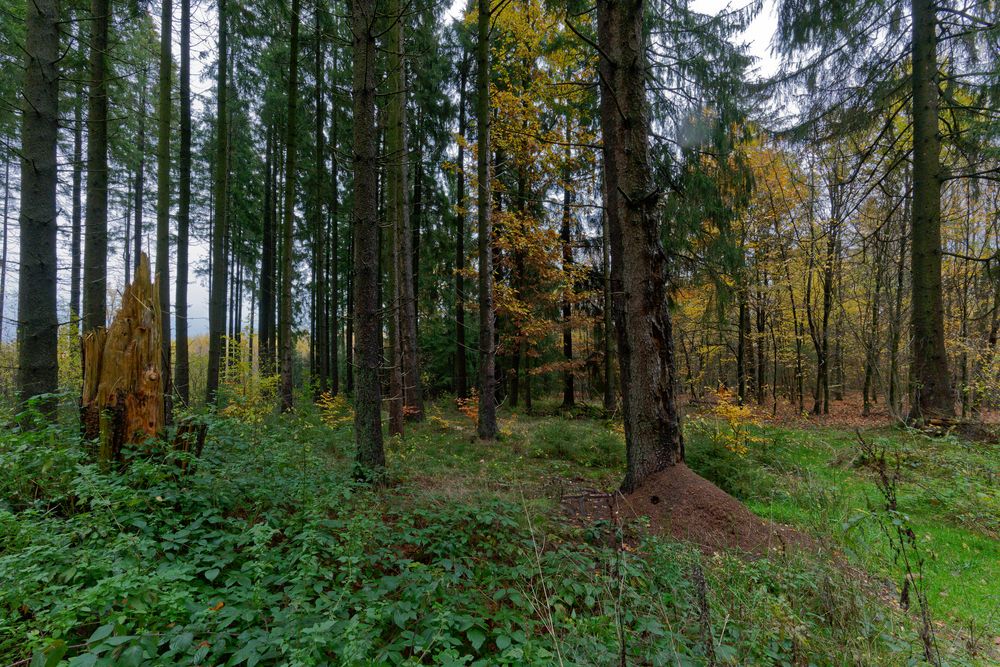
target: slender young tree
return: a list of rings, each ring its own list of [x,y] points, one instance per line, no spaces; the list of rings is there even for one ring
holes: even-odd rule
[[[465,168],[465,140],[467,132],[466,108],[467,100],[466,92],[470,63],[469,53],[464,48],[460,67],[459,104],[459,131],[455,221],[455,320],[454,387],[457,398],[468,398],[468,382],[465,328],[465,243],[467,207]]]
[[[392,256],[393,260],[392,274],[394,291],[393,300],[397,337],[393,342],[401,385],[403,410],[408,419],[419,420],[423,418],[423,403],[417,351],[415,298],[413,276],[414,245],[411,224],[408,179],[408,149],[406,131],[406,71],[404,32],[403,28],[406,18],[399,0],[391,0],[389,12],[393,24],[389,32],[389,45],[388,84],[391,95],[388,112],[386,140],[389,174],[386,181],[389,224],[393,240]]]
[[[58,384],[56,277],[57,273],[57,171],[59,52],[58,3],[54,0],[37,0],[26,5],[25,58],[21,136],[20,259],[18,313],[18,356],[17,387],[22,400],[55,392]],[[56,403],[49,401],[43,406],[50,417],[55,418]]]
[[[287,94],[285,149],[285,183],[282,237],[283,241],[281,271],[282,279],[282,293],[279,322],[281,353],[281,411],[290,411],[293,406],[293,361],[294,343],[292,335],[293,323],[292,295],[293,279],[293,236],[295,217],[297,137],[296,125],[297,113],[298,81],[299,27],[300,0],[292,0],[291,11],[289,70]]]
[[[88,113],[85,252],[83,273],[84,331],[88,332],[105,326],[107,317],[106,308],[108,235],[108,101],[106,73],[110,16],[110,0],[91,0]]]
[[[132,255],[133,273],[138,271],[139,263],[143,248],[144,233],[143,224],[145,188],[145,167],[147,88],[148,72],[145,65],[139,74],[140,96],[139,124],[137,144],[138,164],[136,168],[134,202],[134,243]]]
[[[228,136],[228,93],[227,84],[228,62],[228,29],[227,0],[219,0],[219,36],[218,40],[219,58],[217,74],[216,144],[214,184],[214,220],[212,242],[211,286],[209,312],[209,352],[206,391],[207,403],[215,403],[218,394],[226,318],[226,295],[228,268],[227,238],[228,234]]]
[[[273,374],[274,368],[275,262],[275,230],[274,201],[276,197],[277,165],[277,154],[274,125],[269,121],[266,132],[265,163],[265,190],[263,220],[263,240],[261,258],[259,325],[258,329],[260,358],[260,372],[265,375]]]
[[[157,131],[157,223],[156,278],[162,315],[161,320],[161,334],[162,366],[165,377],[163,382],[166,420],[170,424],[172,414],[171,385],[170,377],[171,371],[170,284],[169,274],[170,260],[170,216],[171,182],[170,147],[172,104],[172,0],[161,0],[160,52],[159,69],[159,91],[157,109],[158,124]]]
[[[4,183],[2,233],[2,249],[0,249],[0,342],[2,342],[5,319],[7,275],[7,270],[9,219],[10,185],[10,170],[11,158],[4,155]]]
[[[351,13],[351,26],[353,53],[353,122],[354,204],[352,212],[353,247],[353,268],[355,347],[354,360],[356,367],[354,435],[355,433],[357,476],[368,479],[378,479],[385,465],[381,419],[381,395],[379,374],[382,354],[379,328],[378,271],[377,165],[378,134],[375,119],[376,85],[375,81],[376,57],[374,26],[376,19],[376,0],[354,0]]]
[[[76,98],[74,103],[72,187],[71,236],[70,260],[71,264],[70,291],[70,318],[79,333],[80,322],[82,255],[82,191],[83,169],[83,82],[79,80],[75,84]]]
[[[489,129],[490,119],[490,0],[478,0],[477,40],[477,99],[478,219],[478,237],[479,338],[479,403],[477,433],[481,439],[492,440],[497,439],[495,356],[495,317],[493,299],[493,258],[492,245],[490,143]]]
[[[650,128],[645,87],[647,71],[643,20],[645,7],[643,0],[599,0],[597,4],[598,41],[600,48],[600,118],[603,141],[605,206],[611,238],[612,279],[626,442],[627,471],[621,490],[631,493],[651,475],[683,461],[684,453],[675,393],[671,320],[667,305],[667,265],[661,239],[656,190],[652,182],[648,145]]]
[[[317,390],[321,393],[329,390],[329,324],[327,319],[326,254],[327,249],[325,193],[325,168],[326,152],[324,132],[325,128],[324,69],[324,56],[322,19],[323,7],[322,2],[317,1],[315,9],[314,90],[315,120],[313,221],[313,234],[315,283],[314,290],[316,367],[318,379]]]
[[[563,270],[571,276],[574,261],[571,240],[572,207],[571,173],[570,169],[571,153],[570,145],[572,138],[569,121],[567,117],[565,157],[565,163],[563,177],[563,206],[560,229],[560,240],[562,244],[562,252]],[[575,381],[572,365],[573,359],[572,314],[572,306],[571,301],[568,297],[563,299],[562,310],[562,327],[563,353],[565,361],[569,365],[563,372],[563,400],[562,407],[568,409],[575,405]],[[566,290],[571,293],[574,286],[569,285]]]
[[[602,399],[603,407],[606,412],[611,412],[615,406],[614,378],[613,365],[613,301],[610,250],[610,229],[606,213],[602,217],[602,244],[603,322],[602,330],[604,383]]]
[[[328,249],[330,286],[329,294],[330,350],[330,390],[332,395],[337,395],[340,389],[339,368],[339,305],[340,301],[339,270],[339,217],[340,213],[339,200],[340,196],[339,185],[338,125],[339,107],[337,96],[331,95],[331,121],[330,140],[331,164],[330,235],[330,245]],[[338,71],[338,50],[335,46],[333,50],[333,72]]]
[[[189,273],[188,260],[190,224],[191,186],[191,142],[190,37],[190,0],[180,0],[181,8],[180,43],[180,126],[178,166],[177,254],[175,314],[176,357],[174,379],[175,390],[183,405],[190,402],[189,375],[188,326],[187,320],[188,304],[188,279]]]

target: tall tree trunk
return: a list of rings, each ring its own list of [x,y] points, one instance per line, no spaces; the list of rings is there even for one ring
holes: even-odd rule
[[[393,173],[386,181],[389,198],[390,225],[394,227],[395,282],[397,291],[399,358],[405,416],[418,422],[424,418],[424,410],[418,358],[416,324],[416,306],[414,276],[414,233],[411,228],[408,177],[408,143],[406,133],[406,86],[403,24],[406,18],[399,0],[392,0],[390,14],[395,22],[390,32],[389,88],[393,93],[390,100],[387,141],[390,169]]]
[[[414,175],[412,209],[410,220],[412,243],[412,263],[411,280],[412,292],[414,296],[414,329],[419,332],[419,310],[417,297],[420,293],[419,288],[421,239],[423,210],[424,161],[423,146],[423,115],[422,110],[418,115],[416,126],[416,146],[414,150]]]
[[[602,217],[602,260],[603,282],[603,346],[604,368],[603,406],[605,411],[610,412],[615,408],[612,334],[613,326],[613,303],[612,280],[610,250],[610,227],[606,211]]]
[[[830,229],[827,244],[827,251],[823,275],[823,303],[821,333],[822,351],[820,369],[822,392],[822,414],[829,414],[830,394],[830,357],[829,322],[832,311],[834,286],[833,266],[835,259],[835,251],[837,244],[837,227],[835,222]]]
[[[172,101],[172,0],[161,0],[161,9],[159,77],[157,156],[157,226],[156,281],[162,315],[160,319],[164,400],[166,423],[172,423],[171,379],[170,298],[169,268],[170,264],[170,199],[171,191],[170,144]]]
[[[110,0],[91,0],[91,30],[90,34],[87,157],[85,253],[83,273],[84,331],[89,332],[106,326],[107,257],[108,237],[107,221],[108,215],[108,106],[106,72],[110,10]]]
[[[404,213],[406,190],[405,108],[405,94],[403,90],[402,26],[403,18],[399,0],[391,0],[387,12],[392,25],[388,38],[388,86],[390,94],[383,117],[385,121],[385,153],[388,161],[384,178],[387,220],[386,227],[389,243],[382,248],[388,288],[385,293],[389,357],[389,434],[402,436],[404,429],[405,388],[404,383],[405,347],[403,341],[406,316],[403,309],[404,293],[404,223],[401,218]]]
[[[791,273],[790,262],[788,261],[786,245],[779,241],[779,247],[781,255],[781,262],[785,269],[785,279],[792,315],[792,320],[795,337],[795,386],[797,401],[797,410],[800,415],[804,413],[804,373],[803,362],[804,326],[800,321]],[[779,221],[775,217],[775,236],[779,237]],[[808,301],[806,305],[808,311]]]
[[[738,390],[737,395],[738,403],[742,405],[746,404],[748,380],[747,361],[748,353],[747,349],[750,325],[749,314],[749,309],[745,287],[739,287],[738,300],[738,332],[736,358],[737,372],[737,384]]]
[[[59,52],[58,13],[56,0],[36,0],[26,4],[25,58],[21,137],[20,259],[18,313],[18,356],[17,387],[22,400],[55,392],[58,384],[57,338],[58,325],[56,295],[57,281],[56,249],[57,241],[57,169]],[[50,417],[55,419],[56,403],[50,399],[42,407]]]
[[[135,179],[134,218],[134,240],[132,256],[133,273],[137,272],[141,255],[143,251],[143,225],[145,182],[146,119],[147,105],[146,101],[148,72],[145,65],[139,75],[140,85],[140,112],[137,145],[137,152],[139,157]]]
[[[464,52],[460,67],[459,106],[459,131],[455,223],[455,340],[454,367],[454,390],[458,398],[466,398],[468,394],[468,384],[465,331],[465,276],[465,228],[467,209],[465,170],[465,145],[467,129],[466,110],[466,90],[469,68],[469,56]]]
[[[131,220],[133,196],[134,195],[133,184],[134,179],[132,171],[130,168],[126,180],[126,190],[124,244],[124,275],[125,279],[124,284],[128,285],[132,282],[131,273],[132,262],[131,258],[132,220]]]
[[[292,336],[293,322],[292,296],[293,278],[293,233],[295,217],[297,139],[296,123],[297,117],[298,77],[299,27],[300,0],[292,0],[291,17],[289,74],[287,96],[285,149],[286,153],[283,225],[282,282],[282,297],[279,324],[281,335],[281,411],[290,411],[293,406],[293,372],[294,344]]]
[[[766,383],[765,342],[766,325],[767,321],[763,288],[760,283],[761,279],[759,270],[757,274],[758,282],[756,291],[754,308],[755,312],[756,334],[755,338],[756,358],[755,364],[756,374],[755,380],[756,402],[760,407],[764,404]],[[762,279],[766,284],[767,278],[766,271]]]
[[[604,138],[605,204],[611,231],[613,280],[623,288],[614,292],[626,444],[627,471],[621,489],[631,493],[651,475],[683,460],[684,450],[676,402],[671,322],[667,304],[667,261],[662,245],[655,189],[651,179],[648,140],[650,130],[645,90],[646,70],[643,0],[599,0],[597,5],[598,41],[602,51],[599,65],[601,98],[600,105],[601,128]]]
[[[571,240],[571,226],[572,220],[571,209],[572,199],[570,162],[572,157],[570,143],[572,137],[569,119],[567,116],[566,133],[565,163],[563,177],[563,206],[560,233],[560,238],[562,245],[562,269],[568,275],[572,275],[574,261]],[[566,286],[567,296],[563,299],[562,310],[562,332],[564,361],[568,365],[563,374],[563,408],[572,408],[575,404],[574,371],[573,367],[572,306],[571,297],[574,287],[572,281]]]
[[[875,245],[874,254],[874,287],[870,313],[870,330],[867,337],[866,346],[863,392],[863,416],[870,415],[872,402],[876,395],[873,384],[878,364],[879,334],[879,320],[881,300],[881,293],[884,273],[883,262],[887,255],[883,250],[880,235],[876,233],[873,240]]]
[[[326,152],[324,131],[325,117],[325,101],[323,96],[324,58],[321,23],[323,8],[322,3],[317,3],[315,14],[315,94],[314,98],[315,110],[315,165],[314,222],[316,258],[315,264],[316,280],[315,289],[316,295],[315,302],[316,314],[315,337],[317,345],[316,352],[316,362],[318,374],[318,391],[322,393],[329,389],[329,337],[327,315],[326,255],[327,241],[326,235],[325,194],[325,166]]]
[[[0,250],[0,344],[3,340],[3,331],[6,319],[5,315],[6,299],[8,246],[10,178],[10,159],[4,155],[4,184],[2,234],[2,250]],[[79,275],[76,280],[79,282]]]
[[[357,364],[354,429],[355,433],[357,475],[370,479],[380,477],[385,464],[381,424],[381,395],[380,383],[381,347],[379,327],[378,266],[377,131],[375,121],[376,85],[375,81],[376,59],[375,37],[373,33],[376,16],[375,0],[354,0],[351,9],[351,27],[353,51],[353,108],[354,202],[352,213],[353,247],[354,323],[357,329],[354,360]]]
[[[263,221],[263,241],[261,267],[259,320],[260,373],[270,376],[274,371],[274,348],[275,278],[274,274],[275,254],[275,224],[274,205],[277,189],[277,152],[274,125],[269,123],[267,130],[265,168],[266,176]]]
[[[912,0],[912,76],[913,142],[913,191],[911,249],[911,275],[912,293],[911,326],[913,341],[911,355],[913,390],[909,419],[914,420],[954,417],[954,403],[945,344],[942,300],[941,201],[942,176],[940,162],[939,103],[937,49],[937,17],[933,0]]]
[[[477,433],[481,439],[495,440],[498,433],[496,414],[496,395],[493,285],[490,148],[490,0],[478,0],[477,47],[477,135],[478,185],[479,325],[479,403]]]
[[[907,226],[909,219],[910,198],[908,190],[904,196],[904,213],[899,222],[899,248],[898,261],[896,265],[896,278],[889,346],[890,366],[887,401],[891,414],[898,417],[902,415],[902,396],[900,372],[899,348],[902,336],[903,324],[903,291],[905,283],[906,264]]]
[[[332,122],[330,135],[331,167],[331,189],[330,214],[331,224],[329,254],[329,275],[331,284],[329,302],[330,340],[330,372],[331,394],[337,395],[340,389],[339,366],[339,321],[338,314],[340,293],[339,278],[339,182],[338,127],[339,107],[335,94],[331,99],[331,112]],[[337,71],[338,63],[338,50],[333,48],[333,71]]]
[[[354,369],[357,362],[354,325],[355,319],[355,308],[354,293],[356,288],[355,269],[357,258],[355,252],[355,248],[353,236],[353,220],[352,218],[351,238],[348,250],[350,260],[349,269],[346,275],[347,279],[346,292],[347,297],[346,310],[347,315],[345,325],[345,388],[348,393],[353,394],[355,389],[355,376]]]
[[[177,230],[177,267],[175,309],[176,358],[174,379],[175,389],[181,402],[186,405],[190,402],[189,355],[188,345],[187,302],[189,269],[188,263],[191,187],[191,106],[190,75],[190,0],[181,0],[180,51],[180,131]]]
[[[74,103],[72,189],[71,238],[70,316],[71,322],[78,335],[80,330],[81,302],[82,240],[82,186],[83,164],[83,120],[82,116],[83,96],[83,82],[79,80],[75,84],[76,99]],[[5,185],[4,221],[5,227],[4,246],[6,249],[6,220],[7,206]],[[126,257],[130,239],[126,232]],[[2,322],[2,308],[0,308],[0,322]],[[5,163],[9,173],[9,163]]]
[[[226,323],[227,266],[228,206],[229,133],[228,128],[228,25],[227,0],[219,0],[219,36],[218,40],[219,58],[217,73],[216,146],[214,182],[213,186],[215,206],[212,244],[212,259],[209,316],[209,349],[207,379],[207,403],[214,403],[217,398],[223,349],[223,340]]]

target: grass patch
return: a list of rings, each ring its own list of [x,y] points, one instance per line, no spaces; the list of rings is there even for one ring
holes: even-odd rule
[[[900,457],[903,475],[899,490],[899,508],[915,531],[919,550],[925,558],[925,584],[933,616],[963,630],[972,643],[991,641],[1000,634],[1000,585],[995,578],[1000,555],[996,524],[1000,517],[995,492],[1000,456],[996,449],[951,438],[931,438],[920,433],[891,429],[881,429],[862,434]],[[766,427],[760,430],[763,441],[742,459],[696,435],[689,438],[688,457],[692,467],[745,502],[757,514],[804,529],[823,540],[832,540],[847,556],[849,561],[895,587],[903,578],[891,555],[878,522],[884,520],[883,502],[876,492],[870,471],[857,460],[857,435],[837,430]]]

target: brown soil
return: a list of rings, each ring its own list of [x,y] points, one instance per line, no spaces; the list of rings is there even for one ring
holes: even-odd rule
[[[762,556],[775,551],[781,553],[791,548],[809,546],[810,539],[789,527],[773,523],[754,515],[740,502],[682,464],[658,472],[630,495],[589,492],[563,498],[563,507],[578,520],[587,524],[599,519],[610,520],[613,524],[635,527],[641,517],[649,517],[648,532],[695,543],[708,553],[722,550],[738,550],[754,556]]]

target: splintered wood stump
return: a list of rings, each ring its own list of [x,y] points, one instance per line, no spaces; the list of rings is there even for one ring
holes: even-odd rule
[[[83,342],[83,384],[81,411],[84,435],[88,439],[98,439],[98,460],[104,463],[121,459],[122,446],[140,444],[162,433],[164,425],[164,393],[161,342],[161,310],[156,283],[152,283],[148,258],[143,252],[133,282],[126,287],[120,308],[109,328],[100,328],[86,333]]]

